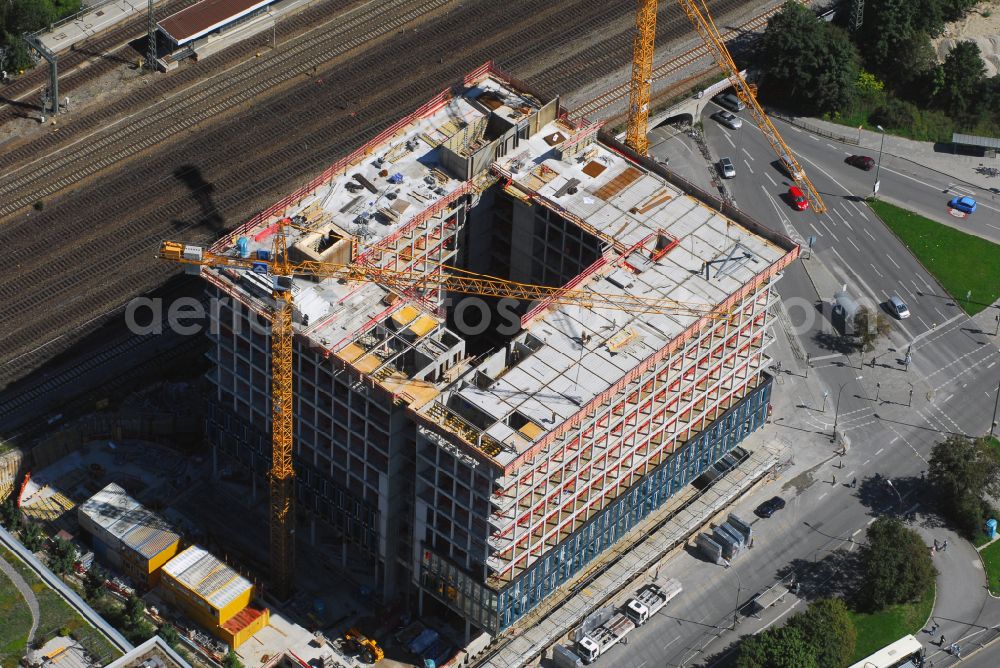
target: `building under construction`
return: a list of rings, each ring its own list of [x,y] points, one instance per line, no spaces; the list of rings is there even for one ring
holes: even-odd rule
[[[295,465],[299,525],[323,521],[343,538],[343,552],[366,551],[380,597],[388,599],[416,592],[421,607],[431,598],[491,634],[510,626],[766,421],[769,400],[768,321],[780,272],[797,257],[799,247],[742,216],[734,221],[678,188],[662,168],[597,138],[597,126],[567,122],[558,105],[486,64],[214,246],[213,253],[267,258],[279,219],[289,219],[288,253],[293,260],[381,267],[417,277],[451,272],[592,294],[594,299],[561,300],[558,293],[529,303],[499,298],[503,291],[476,296],[448,293],[433,281],[403,289],[370,282],[294,278]],[[221,303],[212,325],[215,392],[208,427],[219,457],[247,466],[262,480],[270,465],[269,335],[261,324],[273,308],[272,278],[265,273],[227,268],[201,271]],[[628,306],[648,297],[674,306],[647,310]]]

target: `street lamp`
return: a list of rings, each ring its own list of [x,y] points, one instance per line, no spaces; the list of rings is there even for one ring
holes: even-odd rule
[[[738,582],[738,586],[735,605],[734,610],[734,615],[733,619],[732,630],[735,631],[738,619],[739,604],[742,586],[742,580],[734,566],[731,569],[737,577]]]
[[[884,128],[880,125],[876,125],[876,127],[881,133],[881,140],[874,185],[873,186],[873,196],[876,197],[879,189],[879,182],[880,166],[884,144],[885,132]]]
[[[900,493],[896,487],[892,483],[891,479],[886,478],[886,482],[891,489],[896,493],[899,500],[899,507],[901,511],[902,509],[903,501]]]
[[[995,398],[995,402],[993,416],[991,423],[990,434],[991,437],[994,437],[996,428],[998,425],[997,417],[998,409],[998,404],[1000,404],[1000,380],[998,382],[997,392]]]
[[[849,380],[842,384],[838,392],[835,408],[835,421],[833,427],[833,432],[831,438],[831,442],[836,440],[837,427],[839,416],[839,405],[841,396],[844,389],[852,382],[862,380],[863,376],[860,375],[852,380]]]

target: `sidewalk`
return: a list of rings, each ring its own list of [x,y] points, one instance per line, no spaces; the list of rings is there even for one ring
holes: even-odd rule
[[[936,596],[931,618],[921,632],[914,634],[926,649],[927,657],[933,661],[935,666],[946,666],[958,662],[957,657],[952,657],[948,650],[952,643],[958,643],[964,656],[968,656],[974,648],[967,640],[972,633],[982,630],[981,616],[989,601],[985,575],[980,558],[972,544],[950,529],[937,526],[928,526],[926,521],[920,526],[915,527],[927,544],[932,546],[935,539],[940,544],[948,540],[947,550],[936,552],[932,558],[938,571]],[[939,642],[942,636],[946,639],[943,645]]]
[[[980,167],[1000,167],[1000,159],[962,155],[949,152],[951,146],[912,140],[887,134],[884,138],[883,153],[943,174],[956,182],[962,182],[1000,194],[1000,177],[992,177],[975,171]],[[874,153],[878,152],[882,143],[882,133],[872,130],[861,130],[814,118],[781,115],[770,112],[778,118],[806,130],[816,132]]]

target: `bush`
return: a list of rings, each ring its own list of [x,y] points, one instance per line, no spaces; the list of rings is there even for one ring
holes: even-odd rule
[[[889,97],[884,103],[873,111],[870,118],[873,124],[881,125],[887,128],[904,128],[913,126],[920,112],[913,104],[897,98]]]

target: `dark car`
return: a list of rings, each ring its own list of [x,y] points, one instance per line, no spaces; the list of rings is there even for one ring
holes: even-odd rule
[[[875,166],[875,160],[869,156],[857,155],[852,155],[844,160],[848,164],[857,167],[866,171],[872,170]]]
[[[776,496],[762,503],[756,508],[754,512],[758,517],[765,518],[769,518],[776,512],[784,508],[786,503],[782,498]]]

